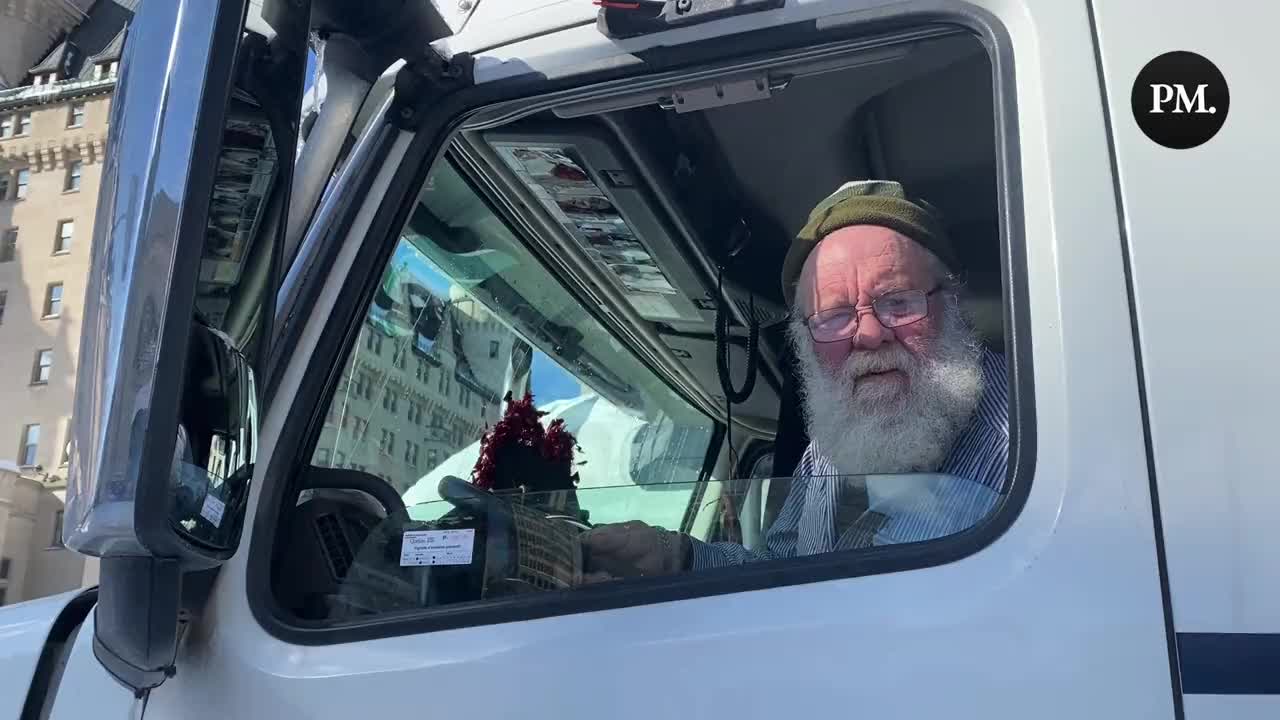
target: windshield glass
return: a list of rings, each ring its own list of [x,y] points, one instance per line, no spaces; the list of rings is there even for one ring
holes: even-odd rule
[[[438,500],[440,480],[449,475],[471,480],[482,450],[482,439],[512,407],[504,398],[521,401],[528,392],[543,428],[560,425],[571,439],[570,475],[576,475],[576,487],[623,487],[631,490],[609,492],[586,509],[592,523],[640,518],[677,528],[684,520],[713,437],[714,421],[694,408],[637,359],[542,266],[448,160],[434,168],[387,267],[329,409],[311,464],[368,471],[394,486],[409,507]],[[539,477],[511,477],[510,463],[498,465],[496,480],[538,489]]]

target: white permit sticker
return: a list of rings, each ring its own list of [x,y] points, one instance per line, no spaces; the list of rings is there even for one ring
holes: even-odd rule
[[[216,527],[220,527],[225,510],[225,503],[211,495],[206,495],[201,511],[201,516]]]
[[[471,564],[475,537],[475,529],[456,529],[454,530],[429,530],[404,532],[400,563],[401,567],[414,566],[463,565]]]

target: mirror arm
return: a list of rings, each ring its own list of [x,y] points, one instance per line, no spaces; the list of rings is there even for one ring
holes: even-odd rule
[[[111,676],[139,698],[177,673],[175,663],[178,647],[193,617],[199,614],[209,596],[218,568],[193,571],[184,567],[179,559],[129,556],[125,557],[105,557],[101,559],[101,576],[94,613],[93,654]]]
[[[101,562],[101,577],[94,617],[95,627],[93,643],[94,654],[106,670],[118,681],[140,697],[173,675],[180,626],[181,562],[176,559],[132,556],[128,557],[102,557]]]

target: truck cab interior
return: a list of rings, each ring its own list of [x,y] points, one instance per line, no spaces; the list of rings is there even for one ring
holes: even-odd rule
[[[481,437],[500,416],[504,391],[530,390],[541,408],[538,368],[553,367],[585,397],[604,398],[574,424],[572,392],[544,408],[554,417],[569,417],[590,472],[600,473],[600,462],[627,465],[614,479],[583,482],[585,486],[692,487],[719,483],[718,495],[696,490],[672,496],[681,508],[674,521],[714,539],[758,540],[785,498],[787,484],[766,479],[789,476],[808,443],[787,335],[790,314],[778,279],[784,253],[813,206],[847,180],[894,179],[941,210],[960,258],[963,308],[985,344],[998,351],[1004,343],[993,67],[978,39],[954,29],[935,29],[773,65],[758,63],[705,80],[526,109],[518,114],[475,115],[463,124],[432,169],[339,380],[322,430],[317,428],[310,473],[295,483],[296,504],[280,524],[273,584],[279,605],[303,620],[327,621],[395,608],[421,608],[423,600],[390,603],[369,599],[370,579],[395,584],[397,544],[387,549],[387,524],[402,532],[415,517],[414,506],[438,501],[441,479],[469,476]],[[641,457],[637,448],[660,434],[670,407],[654,393],[678,398],[683,419],[674,423],[690,444],[679,452]],[[618,435],[635,416],[632,452],[592,451],[591,424]],[[505,337],[535,355],[523,385],[517,382],[520,353],[509,354]],[[750,497],[751,511],[726,514],[724,506]],[[697,509],[718,503],[720,512],[700,521]],[[363,579],[361,597],[351,600],[357,570]],[[478,396],[479,416],[461,421]],[[645,522],[646,504],[626,503]]]

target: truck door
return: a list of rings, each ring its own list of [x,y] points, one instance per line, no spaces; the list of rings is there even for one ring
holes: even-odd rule
[[[1280,158],[1275,143],[1264,140],[1266,117],[1280,108],[1268,78],[1250,61],[1249,49],[1267,41],[1255,7],[1246,23],[1244,13],[1178,2],[1153,33],[1138,32],[1142,19],[1121,7],[1097,8],[1097,24],[1118,169],[1116,191],[1123,204],[1143,380],[1150,430],[1151,474],[1158,501],[1186,718],[1268,718],[1280,711],[1280,683],[1274,670],[1280,660],[1280,569],[1275,560],[1280,493],[1272,477],[1272,409],[1280,395],[1274,367],[1279,347],[1273,333],[1255,331],[1255,321],[1269,313],[1275,283],[1268,271],[1280,257],[1269,230],[1250,213],[1212,214],[1208,207],[1262,202],[1268,185],[1262,174]],[[1178,85],[1208,101],[1174,116],[1175,124],[1163,129],[1187,131],[1187,141],[1168,148],[1169,137],[1145,134],[1156,84]],[[1160,71],[1159,57],[1184,50],[1171,71]],[[1203,343],[1196,327],[1223,341]]]
[[[179,648],[175,675],[151,693],[147,717],[574,716],[782,716],[853,712],[870,716],[1175,717],[1175,696],[1113,167],[1088,2],[957,2],[800,1],[616,38],[602,35],[593,6],[479,4],[465,30],[395,70],[395,96],[381,107],[326,193],[281,295],[280,368],[263,421],[245,536]],[[766,208],[756,228],[775,220],[789,238],[823,195],[851,178],[908,177],[947,210],[978,301],[968,308],[981,338],[986,395],[1008,414],[1007,472],[968,495],[977,510],[927,537],[872,529],[870,546],[583,583],[570,529],[635,520],[681,532],[704,544],[765,552],[739,525],[733,438],[770,433],[768,409],[724,411],[710,349],[716,264],[680,263],[665,245],[697,234],[697,209],[680,198],[705,190],[718,157],[718,179],[737,184],[741,206]],[[574,435],[577,486],[556,496],[494,502],[446,479],[468,477],[482,456],[479,440],[528,389],[543,417]],[[947,493],[971,480],[947,474],[858,480],[868,502],[900,492]],[[505,472],[552,472],[543,452]],[[776,293],[776,261],[758,295]],[[703,6],[681,1],[670,12],[683,16]],[[653,142],[668,132],[688,147]],[[984,453],[970,468],[1004,461]]]

